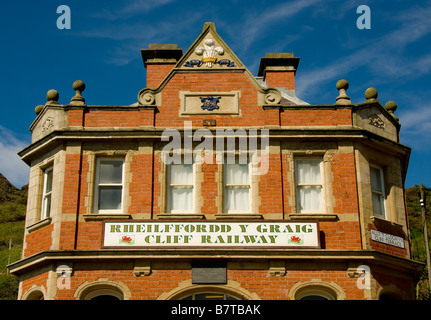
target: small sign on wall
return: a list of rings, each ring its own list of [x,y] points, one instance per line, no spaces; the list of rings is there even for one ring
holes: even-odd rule
[[[377,242],[378,242],[390,245],[404,249],[405,247],[404,243],[404,239],[401,237],[390,234],[375,230],[371,229],[371,239]]]

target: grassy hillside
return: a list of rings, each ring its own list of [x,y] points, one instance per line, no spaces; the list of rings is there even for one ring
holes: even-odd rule
[[[18,287],[18,280],[16,276],[7,274],[6,264],[19,260],[21,255],[24,230],[24,223],[28,190],[26,185],[20,190],[15,187],[0,173],[0,300],[15,300],[17,295]]]
[[[28,189],[26,185],[20,190],[16,188],[0,173],[0,300],[13,300],[17,298],[18,285],[18,281],[17,277],[7,274],[7,264],[19,260],[21,255],[24,230],[24,223]],[[418,189],[417,185],[406,190],[407,207],[409,214],[409,221],[412,245],[412,251],[414,259],[426,263],[426,258],[423,233],[421,209],[419,200]],[[427,270],[426,268],[418,285],[418,299],[425,300],[431,299],[430,293],[428,289],[428,281]],[[431,212],[431,192],[427,191],[427,209]],[[429,239],[431,239],[431,215],[427,216]],[[9,243],[11,243],[11,249],[9,249]]]
[[[412,245],[412,253],[414,260],[422,262],[426,264],[426,254],[423,230],[423,225],[419,193],[419,186],[413,186],[413,187],[406,189],[406,198],[407,208],[409,215],[410,236]],[[426,266],[418,286],[418,299],[425,300],[431,300],[431,295],[429,291],[428,278],[428,271]],[[426,207],[428,212],[431,212],[431,192],[426,190]],[[429,214],[426,216],[428,232],[428,239],[431,240],[431,215]]]

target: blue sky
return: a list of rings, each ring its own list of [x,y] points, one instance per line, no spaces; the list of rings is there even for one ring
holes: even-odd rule
[[[257,75],[260,58],[269,52],[292,52],[301,58],[296,77],[296,92],[298,97],[312,104],[333,104],[338,94],[334,84],[340,79],[347,79],[351,85],[347,93],[355,104],[365,102],[364,93],[367,88],[376,87],[382,105],[391,100],[399,104],[396,113],[401,123],[401,142],[413,148],[405,187],[422,183],[431,188],[431,171],[427,165],[431,154],[431,1],[375,1],[297,0],[281,1],[245,0],[215,1],[143,0],[139,1],[121,0],[113,1],[53,0],[27,1],[0,1],[0,33],[1,37],[0,66],[1,117],[0,122],[0,170],[15,186],[20,187],[28,182],[29,167],[15,154],[30,143],[30,126],[35,117],[34,108],[46,102],[46,92],[51,88],[60,92],[60,103],[67,104],[75,93],[71,86],[76,79],[84,80],[87,88],[83,95],[89,105],[128,105],[137,101],[137,93],[146,85],[146,71],[141,60],[140,49],[147,48],[150,43],[176,43],[185,52],[201,32],[205,21],[214,22],[218,33],[253,74]],[[58,18],[57,9],[59,5],[68,5],[71,11],[71,30],[59,30],[56,23]],[[356,23],[360,15],[356,12],[359,5],[368,5],[371,12],[371,29],[358,29]]]

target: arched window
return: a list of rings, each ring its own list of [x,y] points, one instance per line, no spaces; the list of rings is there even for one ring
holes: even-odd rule
[[[22,300],[45,300],[45,296],[46,292],[45,288],[42,286],[41,287],[37,286],[36,288],[36,286],[32,288],[23,295]]]
[[[319,279],[313,279],[306,282],[299,282],[292,286],[292,287],[289,291],[289,298],[293,300],[345,300],[345,294],[340,286],[334,283],[325,282]]]
[[[192,283],[191,279],[180,282],[179,286],[171,290],[160,295],[156,300],[260,300],[259,296],[254,292],[250,292],[241,287],[240,283],[229,279],[225,285],[197,285]]]
[[[297,293],[295,297],[295,300],[336,300],[336,296],[331,291],[326,288],[325,289],[319,288],[313,287],[315,288],[308,288],[310,289],[305,288]]]
[[[26,296],[24,300],[44,300],[44,296],[42,292],[38,290],[34,290],[36,291],[33,291]]]
[[[130,298],[131,294],[130,290],[121,282],[116,282],[101,278],[96,281],[92,282],[86,282],[79,286],[75,292],[74,297],[78,300],[105,300],[109,301],[118,300],[127,300]]]
[[[84,300],[102,300],[107,301],[120,300],[124,300],[124,296],[123,296],[122,292],[119,291],[112,288],[102,288],[104,289],[99,289],[93,290],[89,292],[85,295]]]

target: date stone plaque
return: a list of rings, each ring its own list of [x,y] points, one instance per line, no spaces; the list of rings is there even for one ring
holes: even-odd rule
[[[226,262],[194,262],[192,265],[192,284],[227,284],[227,279]]]

